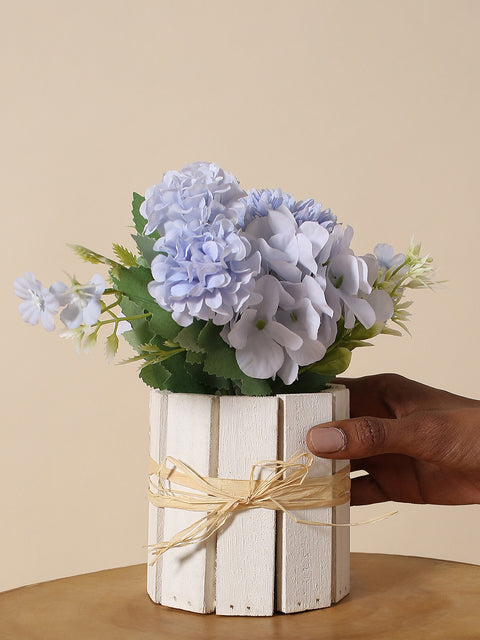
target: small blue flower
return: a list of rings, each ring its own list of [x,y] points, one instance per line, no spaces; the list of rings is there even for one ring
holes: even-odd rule
[[[390,245],[386,243],[378,243],[374,249],[374,253],[378,261],[380,269],[383,271],[387,271],[388,269],[400,267],[405,261],[405,255],[400,253],[394,255],[394,248]]]
[[[64,307],[59,317],[68,329],[75,329],[84,324],[88,326],[94,325],[97,321],[101,313],[101,297],[105,290],[106,286],[103,276],[95,273],[87,284],[81,284],[77,282],[72,282],[72,286],[69,288],[62,282],[56,282],[50,287],[50,291],[54,294],[59,304]]]
[[[53,331],[55,327],[53,316],[56,314],[59,308],[59,303],[52,291],[45,288],[39,280],[37,280],[32,272],[25,272],[24,277],[15,278],[14,287],[15,294],[24,301],[19,305],[20,313],[24,321],[32,325],[37,325],[40,319],[44,328],[48,331]]]

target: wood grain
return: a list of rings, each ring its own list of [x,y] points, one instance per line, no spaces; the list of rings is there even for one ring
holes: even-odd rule
[[[331,527],[321,527],[298,524],[282,513],[277,514],[279,533],[277,543],[277,595],[276,610],[288,613],[316,609],[330,606],[332,600],[333,548],[332,543],[333,531]],[[305,439],[308,429],[314,425],[332,420],[332,393],[320,393],[316,394],[290,394],[279,396],[282,406],[280,427],[282,456],[285,460],[296,453],[307,450]],[[293,511],[292,514],[299,519],[332,523],[333,508],[323,508]],[[333,464],[331,460],[315,458],[309,472],[311,478],[331,475]]]
[[[366,638],[384,640],[478,640],[480,624],[478,597],[480,590],[480,567],[476,566],[431,559],[369,554],[352,554],[352,590],[349,596],[333,607],[291,615],[281,614],[266,618],[230,617],[196,614],[153,604],[145,591],[146,566],[140,565],[87,574],[21,588],[0,594],[0,640],[290,640],[297,637],[306,640],[362,640]]]
[[[188,394],[168,394],[166,433],[159,438],[164,442],[165,450],[161,458],[168,455],[181,460],[192,467],[200,474],[206,476],[217,476],[217,469],[218,433],[216,407],[217,399],[211,396]],[[164,605],[207,614],[215,609],[215,537],[213,536],[205,542],[181,549],[172,549],[162,557],[160,603]],[[176,509],[165,509],[163,519],[163,534],[160,539],[168,540],[174,535],[203,517],[204,512],[192,512]],[[157,416],[160,423],[164,421],[163,416]]]
[[[332,539],[334,563],[334,571],[332,577],[332,603],[338,602],[348,594],[350,590],[350,527],[335,527],[332,532]],[[332,385],[333,395],[333,404],[332,408],[333,420],[341,420],[349,418],[350,412],[349,390],[341,386]],[[346,524],[350,522],[350,502],[333,508],[332,518],[332,522]],[[333,460],[332,473],[339,471],[349,464],[349,460]]]
[[[274,606],[275,548],[275,511],[263,509],[252,509],[237,513],[228,526],[219,532],[217,537],[216,612],[221,615],[241,615],[264,616],[272,615]],[[250,478],[252,463],[277,459],[278,403],[277,397],[241,397],[225,396],[220,398],[218,476],[224,478]],[[265,477],[263,471],[257,478]]]
[[[165,456],[165,439],[167,427],[167,410],[168,394],[156,391],[150,393],[150,436],[149,440],[150,454],[151,458],[159,464]],[[163,540],[164,534],[164,510],[156,507],[149,502],[148,509],[148,544],[151,545]],[[159,558],[153,566],[148,566],[147,573],[147,591],[151,598],[156,603],[161,603],[161,590],[163,559]]]

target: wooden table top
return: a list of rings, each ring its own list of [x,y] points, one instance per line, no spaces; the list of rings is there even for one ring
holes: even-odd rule
[[[154,605],[146,594],[146,565],[139,565],[76,576],[20,588],[0,594],[0,640],[7,640],[224,640],[306,640],[407,639],[478,640],[480,636],[480,567],[434,559],[374,554],[352,554],[351,580],[352,584],[351,594],[340,603],[328,609],[288,615],[281,614],[268,618],[228,617],[196,614]]]

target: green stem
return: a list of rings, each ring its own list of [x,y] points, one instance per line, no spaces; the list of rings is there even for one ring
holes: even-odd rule
[[[153,314],[149,313],[144,313],[146,314],[140,314],[132,316],[125,317],[121,317],[119,318],[115,316],[114,318],[108,320],[98,321],[97,323],[99,327],[108,324],[116,323],[117,324],[121,321],[126,321],[128,322],[132,320],[142,319],[143,318],[149,317]]]
[[[107,306],[103,309],[103,312],[110,310],[110,309],[115,307],[119,305],[119,301],[118,300],[114,302]]]

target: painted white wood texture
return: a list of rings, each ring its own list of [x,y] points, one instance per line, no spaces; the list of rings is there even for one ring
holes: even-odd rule
[[[217,398],[203,394],[168,394],[168,399],[165,442],[165,454],[181,460],[192,467],[202,476],[216,476],[218,443],[217,436]],[[215,610],[215,536],[204,542],[180,549],[169,550],[162,558],[160,603],[164,605],[201,613],[209,613]],[[172,536],[195,522],[206,514],[202,512],[192,512],[175,509],[165,509],[162,540],[169,540]]]
[[[224,615],[269,616],[276,610],[284,613],[327,607],[349,593],[349,529],[298,525],[280,512],[260,509],[238,512],[224,529],[204,543],[182,549],[169,551],[147,572],[147,590],[153,601],[169,606],[202,613],[215,612]],[[167,455],[181,459],[202,475],[248,480],[253,463],[288,456],[306,449],[305,437],[309,427],[327,421],[346,418],[349,414],[349,390],[335,386],[331,391],[317,394],[288,394],[276,397],[217,397],[152,391],[150,403],[150,456],[159,463]],[[159,509],[149,505],[148,544],[169,539],[205,514],[172,509]],[[301,519],[349,523],[349,504],[338,507],[295,511],[295,515]],[[315,459],[310,476],[328,475],[342,468],[349,462]]]
[[[297,612],[330,606],[332,591],[332,550],[333,533],[331,527],[308,526],[296,523],[282,513],[278,513],[277,566],[277,596],[276,609],[285,613]],[[332,394],[328,392],[315,394],[286,394],[279,397],[282,406],[280,426],[280,450],[284,459],[300,451],[308,451],[305,438],[309,427],[331,420],[333,407]],[[300,519],[332,523],[332,508],[315,508],[315,509],[292,511],[293,515]],[[331,460],[315,458],[309,472],[309,478],[331,475],[333,465]]]
[[[273,614],[275,574],[275,525],[276,515],[273,510],[252,509],[237,514],[227,527],[217,534],[216,613],[226,615],[268,616]],[[249,479],[252,465],[261,461],[277,459],[278,401],[276,397],[235,397],[225,396],[220,398],[219,423],[219,442],[218,475],[223,478]]]
[[[338,602],[350,592],[350,527],[337,527],[333,529],[333,555],[335,568],[332,580],[332,602]],[[349,418],[350,412],[350,401],[348,389],[341,386],[332,385],[333,395],[333,420],[341,420]],[[333,508],[333,522],[347,524],[350,522],[350,502]],[[349,465],[349,460],[335,460],[333,463],[333,471],[334,473]]]
[[[167,416],[167,408],[168,396],[166,392],[152,391],[150,395],[150,457],[159,464],[165,455],[165,440]],[[164,510],[160,509],[149,503],[148,522],[148,544],[151,545],[163,540]],[[163,559],[161,558],[151,567],[149,557],[147,569],[147,591],[151,599],[156,603],[160,603],[161,599],[161,582]]]

